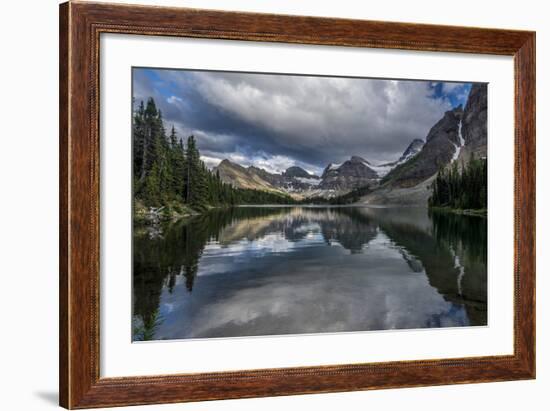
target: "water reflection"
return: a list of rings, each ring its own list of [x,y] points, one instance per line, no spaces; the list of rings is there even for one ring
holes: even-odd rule
[[[225,210],[218,210],[167,227],[159,237],[136,229],[134,237],[133,340],[244,336],[482,325],[487,323],[486,220],[482,218],[438,213],[431,214],[425,209],[402,208],[316,207],[241,207]]]

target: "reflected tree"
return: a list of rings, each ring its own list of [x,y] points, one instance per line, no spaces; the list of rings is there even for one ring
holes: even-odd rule
[[[205,247],[209,241],[218,240],[220,231],[236,219],[244,217],[247,209],[232,208],[228,209],[217,210],[171,224],[162,228],[163,236],[149,236],[145,230],[134,230],[133,247],[133,340],[145,340],[152,337],[161,320],[159,310],[161,295],[164,288],[171,294],[176,286],[178,276],[183,276],[186,289],[192,292],[196,279],[200,261]],[[254,215],[265,215],[284,212],[280,209],[255,209]]]
[[[438,290],[443,297],[457,307],[465,307],[470,325],[483,325],[487,323],[487,228],[486,219],[445,213],[429,212],[425,209],[418,211],[398,209],[338,208],[264,207],[239,207],[213,210],[162,228],[163,235],[151,237],[139,230],[135,230],[134,240],[133,307],[134,340],[154,339],[156,330],[162,322],[160,303],[163,293],[173,293],[180,283],[187,291],[177,295],[190,295],[201,278],[198,274],[205,247],[210,242],[215,242],[222,248],[243,240],[254,241],[274,233],[282,235],[288,242],[302,242],[312,230],[323,236],[327,243],[333,240],[352,253],[362,252],[367,244],[381,231],[389,237],[391,243],[401,254],[413,273],[425,271],[430,285]]]
[[[134,317],[133,326],[133,341],[148,341],[153,340],[157,329],[161,325],[163,321],[161,317],[158,309],[145,316],[141,316]]]
[[[371,212],[375,213],[381,230],[392,239],[398,247],[402,247],[407,250],[407,254],[421,261],[431,285],[439,291],[447,301],[465,306],[472,325],[487,325],[487,281],[486,220],[481,217],[474,217],[445,212],[430,212],[426,216],[430,223],[425,229],[413,224],[405,224],[401,222],[391,214],[396,211],[381,210]]]

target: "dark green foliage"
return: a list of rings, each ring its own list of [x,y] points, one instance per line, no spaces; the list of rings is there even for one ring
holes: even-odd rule
[[[453,213],[449,213],[442,210],[433,209],[429,211],[429,216],[433,223],[433,233],[439,244],[447,244],[456,250],[463,250],[468,258],[475,261],[487,261],[487,219],[483,217],[477,216],[462,215]]]
[[[200,159],[200,154],[196,144],[194,136],[190,136],[187,141],[187,159],[186,163],[187,185],[185,200],[191,207],[197,210],[201,210],[207,207],[209,198],[208,185],[208,175],[211,174]]]
[[[417,154],[407,161],[403,163],[398,165],[387,174],[380,180],[380,184],[383,185],[389,182],[399,180],[403,176],[408,174],[417,167],[417,163],[422,160]]]
[[[249,189],[234,189],[234,194],[235,204],[295,204],[296,201],[287,195],[271,192]]]
[[[143,318],[140,317],[134,318],[133,337],[134,341],[148,341],[153,340],[156,331],[163,321],[159,313],[158,308],[152,313]]]
[[[145,106],[142,101],[134,112],[133,121],[133,178],[135,199],[141,201],[144,205],[157,207],[185,203],[195,211],[203,211],[209,207],[239,204],[295,203],[291,197],[283,194],[255,190],[234,188],[221,180],[219,174],[209,170],[201,160],[195,137],[189,135],[186,148],[172,125],[169,137],[166,133],[161,112],[157,108],[153,99],[149,98]]]
[[[187,290],[191,294],[196,281],[199,265],[206,244],[210,241],[218,241],[221,230],[236,220],[242,219],[247,216],[252,219],[261,216],[266,216],[285,213],[283,208],[229,208],[224,210],[216,209],[194,216],[189,219],[183,219],[168,226],[162,236],[151,236],[143,232],[135,231],[133,240],[134,244],[133,253],[133,341],[143,341],[155,339],[155,333],[162,324],[164,319],[159,311],[160,302],[163,286],[167,286],[169,293],[173,292],[178,276],[183,276],[184,283]]]
[[[136,197],[141,199],[148,205],[157,205],[164,204],[168,201],[174,199],[172,188],[173,162],[174,151],[166,135],[161,112],[156,107],[154,100],[150,97],[145,107],[142,101],[134,114],[133,123],[133,178]]]
[[[487,163],[486,159],[475,159],[472,155],[469,162],[459,169],[457,162],[447,169],[441,169],[431,187],[432,193],[429,202],[429,207],[448,207],[456,209],[487,209]]]
[[[176,198],[181,199],[185,198],[186,193],[185,190],[187,182],[186,176],[187,164],[184,146],[182,140],[177,137],[174,127],[172,125],[171,133],[169,138],[170,144],[169,157],[171,173],[170,190]]]

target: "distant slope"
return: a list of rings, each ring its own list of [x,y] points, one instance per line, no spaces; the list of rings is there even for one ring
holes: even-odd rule
[[[393,187],[389,185],[380,187],[360,199],[359,204],[378,205],[407,206],[421,206],[426,205],[430,194],[429,186],[435,178],[435,175],[411,187]]]
[[[357,188],[365,186],[378,180],[378,174],[371,168],[371,164],[366,160],[357,156],[353,156],[342,164],[329,164],[325,169],[321,177],[322,180],[318,187],[325,190],[329,189],[343,191],[348,191]]]
[[[462,125],[462,132],[464,137],[465,143],[464,157],[468,157],[471,152],[476,157],[486,157],[487,153],[487,84],[474,84],[471,89],[467,103],[464,110]]]
[[[285,177],[288,178],[312,178],[319,179],[319,177],[311,174],[302,168],[298,166],[292,166],[288,168],[281,174]]]
[[[397,164],[400,164],[406,162],[421,151],[425,143],[422,139],[415,138],[409,145],[403,153],[401,157],[398,159]]]
[[[237,188],[260,190],[283,193],[284,191],[278,189],[269,182],[260,177],[258,174],[237,164],[225,159],[218,166],[214,168],[214,171],[219,173],[221,180]]]
[[[241,188],[268,191],[290,195],[296,199],[300,199],[304,197],[318,192],[317,187],[321,181],[319,177],[311,174],[299,167],[291,167],[281,174],[275,173],[271,173],[263,169],[254,166],[244,167],[225,159],[213,170],[220,173],[220,178],[225,182],[237,188]]]
[[[382,179],[381,184],[385,185],[389,184],[394,187],[412,187],[434,175],[438,171],[440,167],[444,166],[452,160],[457,150],[461,143],[459,136],[459,127],[462,116],[462,106],[458,106],[453,110],[447,111],[441,120],[436,123],[429,132],[424,145],[418,154],[398,166],[392,170]]]
[[[412,141],[397,161],[382,164],[378,165],[371,165],[370,167],[377,173],[379,178],[383,178],[390,172],[398,166],[408,161],[409,160],[421,151],[424,145],[424,141],[417,138]]]
[[[468,97],[464,110],[459,106],[452,110],[445,113],[442,119],[435,124],[429,132],[425,143],[419,152],[387,173],[382,180],[379,188],[362,199],[361,203],[378,204],[425,205],[430,194],[429,185],[441,167],[447,167],[454,162],[460,163],[467,161],[471,155],[478,158],[487,156],[487,84],[473,84]]]

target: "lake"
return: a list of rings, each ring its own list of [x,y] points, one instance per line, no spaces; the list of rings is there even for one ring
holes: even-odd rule
[[[487,324],[487,222],[486,218],[431,211],[425,208],[313,207],[248,206],[216,210],[157,229],[134,229],[133,294],[133,340],[152,340],[342,332],[446,327],[483,326]]]

